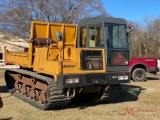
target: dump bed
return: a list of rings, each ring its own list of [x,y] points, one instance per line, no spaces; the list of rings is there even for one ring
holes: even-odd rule
[[[29,47],[28,52],[12,52],[7,50],[7,48],[5,48],[4,53],[5,59],[4,63],[7,64],[19,65],[20,66],[29,68],[33,68],[33,64],[35,60],[34,60],[36,53],[37,48],[47,47],[49,51],[49,49],[54,49],[55,52],[51,54],[55,54],[57,52],[58,55],[60,53],[56,51],[58,50],[59,52],[59,46],[64,50],[69,47],[71,48],[75,48],[76,46],[77,29],[77,25],[73,24],[66,24],[54,23],[44,22],[32,21],[31,25]],[[57,32],[61,32],[62,34],[62,39],[63,42],[57,40]],[[47,41],[51,40],[50,41],[50,42]],[[41,44],[42,42],[43,44],[43,45]],[[37,42],[36,44],[34,43]],[[46,58],[48,58],[47,56]],[[45,43],[47,44],[44,44]]]
[[[7,65],[17,65],[26,67],[31,68],[31,64],[29,58],[30,60],[31,55],[30,57],[28,52],[11,52],[7,51],[7,48],[5,48],[5,54],[4,52],[5,59],[4,63]]]

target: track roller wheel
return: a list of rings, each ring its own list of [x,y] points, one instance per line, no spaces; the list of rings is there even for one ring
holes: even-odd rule
[[[26,88],[26,84],[25,86],[23,83],[22,87],[21,91],[22,89],[22,94],[25,95],[27,93]]]
[[[33,89],[30,89],[29,96],[31,99],[35,99],[35,94]]]
[[[20,84],[18,84],[18,92],[21,93],[22,93],[22,89],[21,91],[22,88],[22,85]]]
[[[39,100],[39,96],[40,94],[38,90],[34,90],[35,94],[35,100],[38,101]]]
[[[18,84],[15,80],[14,86],[17,91],[18,91],[19,87],[18,88]]]
[[[39,103],[43,104],[47,102],[46,96],[44,91],[41,91],[40,94],[39,99]]]
[[[25,96],[28,97],[29,97],[30,90],[29,86],[26,86],[26,92]]]

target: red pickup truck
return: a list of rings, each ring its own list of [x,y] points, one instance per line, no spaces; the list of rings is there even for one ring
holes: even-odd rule
[[[145,81],[146,79],[146,72],[152,73],[155,74],[159,71],[158,64],[158,59],[156,58],[131,58],[130,61],[130,66],[131,76],[134,81]]]

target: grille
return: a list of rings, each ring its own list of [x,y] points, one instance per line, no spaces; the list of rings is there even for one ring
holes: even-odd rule
[[[103,69],[103,65],[102,62],[103,64],[102,57],[102,51],[98,50],[82,50],[81,53],[81,69],[84,70],[99,70]]]

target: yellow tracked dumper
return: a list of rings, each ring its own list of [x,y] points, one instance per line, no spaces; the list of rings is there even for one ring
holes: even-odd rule
[[[5,65],[19,65],[21,68],[13,69],[7,69],[5,72],[5,78],[6,84],[11,94],[40,109],[51,109],[65,106],[78,94],[87,94],[93,101],[98,102],[103,102],[114,99],[120,94],[121,87],[120,83],[126,83],[130,82],[129,61],[129,47],[128,36],[129,30],[124,19],[105,17],[92,17],[94,18],[81,19],[78,25],[72,24],[68,24],[54,23],[33,21],[31,24],[29,47],[28,52],[13,52],[9,51],[5,47]]]

